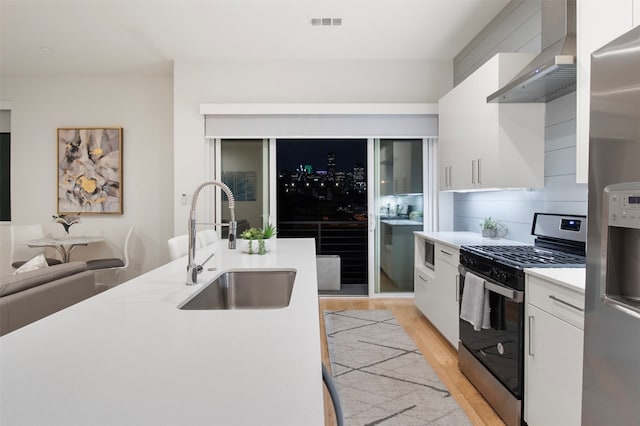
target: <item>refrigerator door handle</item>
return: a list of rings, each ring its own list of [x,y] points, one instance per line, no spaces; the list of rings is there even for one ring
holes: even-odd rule
[[[611,298],[605,295],[601,297],[601,302],[627,315],[640,319],[640,313],[633,308],[621,302]]]

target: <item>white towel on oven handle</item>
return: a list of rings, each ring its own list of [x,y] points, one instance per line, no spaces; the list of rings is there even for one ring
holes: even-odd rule
[[[491,329],[490,318],[490,310],[489,291],[484,288],[484,279],[472,273],[466,272],[465,277],[461,306],[460,318],[472,324],[475,330],[487,329]]]

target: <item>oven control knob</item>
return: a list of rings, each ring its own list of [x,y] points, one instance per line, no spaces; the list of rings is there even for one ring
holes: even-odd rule
[[[497,350],[500,355],[503,355],[505,351],[503,344],[500,341],[497,345]]]
[[[490,269],[489,274],[491,278],[498,279],[499,272],[497,268],[494,267]]]
[[[499,271],[497,275],[497,279],[503,282],[506,282],[507,280],[507,273],[504,271]]]

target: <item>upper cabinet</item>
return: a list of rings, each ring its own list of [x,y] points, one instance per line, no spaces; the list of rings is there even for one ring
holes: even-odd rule
[[[577,158],[576,169],[576,179],[578,183],[586,183],[588,178],[590,92],[590,57],[593,52],[614,39],[640,24],[640,0],[578,0],[577,5],[577,116],[576,143]]]
[[[394,142],[394,166],[393,170],[394,190],[394,194],[422,193],[422,157],[421,140],[416,140],[412,141],[398,141]]]
[[[544,104],[505,104],[487,103],[486,98],[512,79],[536,55],[527,53],[498,53],[442,98],[439,102],[439,133],[438,154],[440,191],[504,188],[542,188],[544,184]]]
[[[381,195],[387,195],[417,193],[423,193],[422,186],[423,181],[422,174],[422,139],[390,140],[386,139],[380,141],[380,191]]]

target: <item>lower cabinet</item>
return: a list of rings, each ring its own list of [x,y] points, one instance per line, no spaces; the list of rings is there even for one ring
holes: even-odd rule
[[[434,270],[424,267],[417,259],[415,263],[414,285],[415,289],[415,303],[418,308],[450,343],[457,349],[459,332],[459,304],[458,300],[459,278],[457,267],[459,260],[459,249],[435,243],[435,261]],[[416,242],[417,247],[420,242]]]
[[[437,309],[436,302],[433,296],[433,289],[435,282],[435,275],[434,271],[429,269],[430,268],[416,266],[414,270],[414,301],[418,309],[423,313]]]
[[[557,425],[568,426],[581,424],[582,368],[583,362],[583,334],[580,308],[584,307],[584,296],[580,293],[572,291],[553,283],[535,277],[527,276],[527,288],[528,302],[526,307],[525,340],[525,420],[529,426],[547,425]]]
[[[415,256],[414,251],[414,232],[422,230],[422,225],[390,224],[386,223],[382,223],[382,241],[380,257],[381,268],[393,282],[400,291],[410,292],[414,290],[414,260]]]

